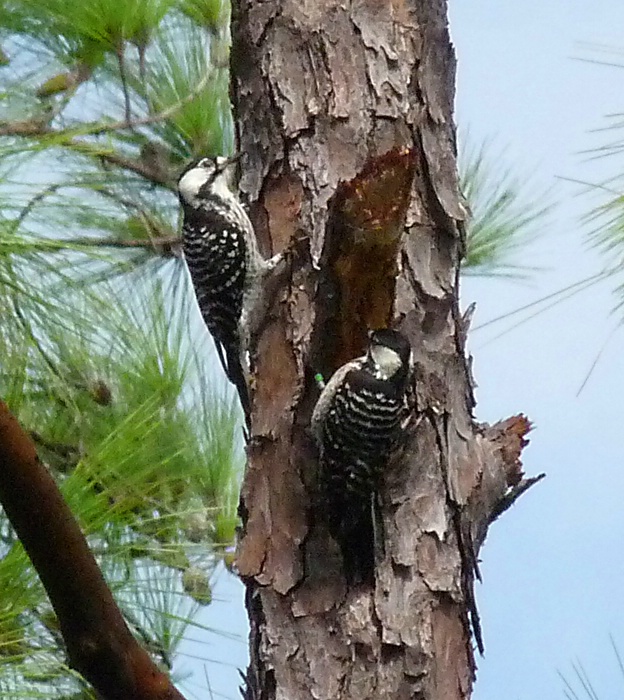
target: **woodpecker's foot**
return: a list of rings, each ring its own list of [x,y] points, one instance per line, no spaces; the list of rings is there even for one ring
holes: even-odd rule
[[[266,261],[266,273],[271,272],[274,270],[285,260],[286,256],[285,251],[277,254],[272,257]]]

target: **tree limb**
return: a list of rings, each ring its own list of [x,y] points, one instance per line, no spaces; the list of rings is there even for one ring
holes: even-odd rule
[[[82,125],[80,129],[80,136],[97,136],[114,131],[129,130],[165,121],[170,118],[183,107],[195,99],[205,90],[212,75],[211,71],[207,71],[188,94],[173,104],[159,112],[145,117],[133,119],[127,115],[124,119],[107,123],[94,123],[90,125]],[[37,136],[52,133],[61,136],[65,135],[70,136],[72,129],[51,131],[47,126],[48,120],[34,118],[29,120],[22,120],[7,122],[0,122],[0,136]]]
[[[33,443],[4,403],[0,399],[0,501],[15,530],[40,577],[57,615],[70,662],[94,687],[104,700],[185,700],[167,677],[156,667],[148,654],[132,636],[78,525],[51,476],[40,462]]]
[[[34,118],[26,120],[19,120],[8,122],[0,122],[0,136],[38,137],[50,131],[44,120]]]
[[[33,243],[28,247],[41,251],[51,252],[69,250],[74,250],[78,247],[84,247],[128,249],[152,249],[157,253],[165,257],[180,257],[181,239],[176,236],[167,236],[148,239],[116,239],[103,237],[99,238],[81,237],[64,240],[40,241]]]
[[[87,238],[80,238],[71,240],[73,244],[89,247],[106,247],[126,249],[134,249],[139,248],[152,249],[159,254],[165,257],[180,257],[181,251],[181,239],[177,236],[168,236],[149,239],[142,239],[120,240],[101,238],[95,238],[90,240]]]
[[[512,488],[510,490],[496,505],[492,511],[490,518],[490,523],[494,522],[499,517],[511,507],[527,490],[547,476],[544,472],[534,477],[525,478]]]
[[[160,185],[174,191],[175,183],[173,178],[163,173],[158,169],[150,166],[139,159],[126,156],[117,151],[94,144],[69,135],[66,131],[53,129],[43,120],[37,119],[0,123],[0,136],[29,137],[39,139],[47,138],[58,139],[57,145],[78,152],[107,164],[116,166],[134,173],[155,184]]]
[[[98,160],[104,163],[116,166],[134,173],[155,184],[160,185],[174,192],[175,188],[175,183],[173,178],[163,174],[159,169],[151,167],[141,160],[126,156],[112,149],[106,149],[92,143],[73,138],[59,144],[60,145]]]

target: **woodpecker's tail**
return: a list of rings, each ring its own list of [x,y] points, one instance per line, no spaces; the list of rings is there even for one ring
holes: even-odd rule
[[[231,343],[227,345],[217,342],[215,344],[220,361],[225,372],[229,380],[235,387],[238,393],[245,420],[246,429],[245,434],[247,440],[251,433],[251,401],[245,372],[241,362],[241,356],[239,343]]]
[[[329,525],[330,533],[339,544],[342,555],[345,577],[349,586],[361,584],[370,585],[374,583],[376,564],[383,555],[384,534],[378,500],[375,493],[371,493],[368,498],[362,498],[362,495],[347,492],[339,494],[333,493],[329,503]]]

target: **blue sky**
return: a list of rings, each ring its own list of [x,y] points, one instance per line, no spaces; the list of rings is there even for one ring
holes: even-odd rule
[[[490,422],[524,411],[536,425],[523,459],[527,473],[547,472],[548,478],[526,495],[494,527],[482,552],[483,583],[477,590],[487,651],[480,661],[475,700],[528,700],[565,697],[558,670],[575,682],[571,664],[580,659],[594,681],[601,700],[622,697],[624,683],[608,640],[611,633],[624,654],[624,460],[622,416],[624,332],[611,335],[620,318],[610,313],[615,300],[607,283],[572,298],[497,338],[520,319],[515,317],[474,332],[469,340],[478,383],[476,418]],[[492,138],[502,166],[527,177],[537,194],[548,190],[556,206],[537,238],[513,259],[518,264],[544,268],[528,282],[465,279],[462,285],[462,305],[477,301],[474,327],[596,272],[605,261],[586,245],[580,219],[597,201],[564,178],[597,182],[618,171],[616,160],[592,161],[583,151],[603,145],[613,134],[589,132],[605,125],[604,115],[624,110],[624,69],[609,68],[578,60],[606,58],[583,44],[590,43],[624,49],[624,3],[613,0],[522,0],[451,0],[451,30],[458,57],[457,121],[475,143]],[[238,667],[246,664],[246,623],[240,583],[223,573],[216,583],[214,603],[201,619],[205,625],[239,634],[238,640],[193,632],[203,643],[184,645],[182,652],[208,660],[224,660],[227,666],[206,661],[205,670],[215,697],[238,698]],[[182,655],[180,669],[195,670],[195,680],[185,687],[201,696],[207,686],[203,662]],[[606,347],[587,386],[577,398],[576,393],[605,342]]]
[[[588,370],[620,319],[609,313],[615,303],[608,283],[572,298],[500,338],[490,339],[513,324],[516,318],[473,333],[470,341],[477,381],[477,417],[491,421],[523,410],[537,425],[524,456],[525,469],[532,474],[546,470],[548,478],[525,496],[493,529],[482,553],[484,581],[478,592],[486,644],[474,696],[478,700],[564,697],[558,670],[573,680],[572,663],[579,658],[593,679],[601,700],[623,696],[624,684],[608,640],[611,633],[624,653],[624,546],[624,512],[621,495],[624,480],[621,418],[624,383],[623,363],[624,333],[616,333],[609,342],[586,388],[576,396]],[[515,258],[518,263],[549,268],[535,276],[532,285],[466,279],[462,286],[462,303],[477,301],[476,325],[584,278],[606,262],[587,247],[579,218],[597,202],[562,177],[597,182],[618,171],[616,160],[589,161],[585,151],[602,145],[616,134],[589,132],[605,125],[604,115],[624,110],[623,71],[577,60],[606,58],[586,48],[585,42],[624,49],[624,2],[565,0],[506,2],[455,0],[451,2],[451,29],[458,56],[457,120],[477,140],[493,137],[506,165],[530,177],[538,192],[552,187],[556,207],[539,239]]]

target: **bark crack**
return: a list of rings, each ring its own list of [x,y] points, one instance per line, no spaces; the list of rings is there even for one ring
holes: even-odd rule
[[[440,465],[443,475],[446,493],[446,498],[461,559],[461,586],[466,606],[467,614],[464,619],[467,636],[470,638],[471,631],[480,654],[484,654],[484,645],[481,624],[474,592],[474,578],[481,579],[475,554],[471,547],[470,543],[466,543],[462,530],[462,519],[460,506],[452,496],[449,480],[449,466],[446,459],[449,449],[447,440],[449,415],[444,411],[441,418],[443,425],[443,433],[439,430],[438,421],[430,413],[429,417],[435,432],[439,455]],[[473,658],[472,663],[472,669],[476,671],[476,664]],[[469,657],[473,657],[471,649]]]

